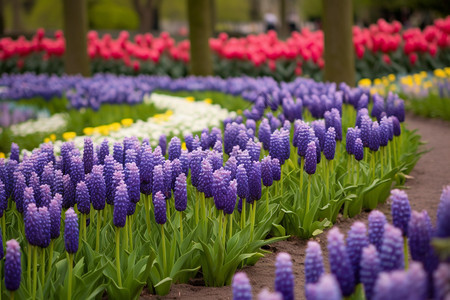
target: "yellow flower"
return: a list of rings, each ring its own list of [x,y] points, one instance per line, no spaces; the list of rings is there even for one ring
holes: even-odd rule
[[[433,86],[432,82],[428,81],[426,81],[425,83],[424,81],[423,87],[426,89],[428,89],[432,87]]]
[[[95,129],[92,127],[87,127],[83,129],[83,133],[86,135],[92,135],[94,133]]]
[[[182,150],[186,150],[187,149],[186,144],[184,141],[181,146]]]
[[[375,80],[374,78],[373,84],[376,85],[380,85],[382,83],[381,79],[377,78]]]
[[[435,69],[437,70],[433,70],[435,71],[433,72],[435,76],[441,78],[445,78],[446,76],[446,72],[444,70],[440,69]]]
[[[168,116],[172,116],[173,115],[173,111],[172,110],[168,110],[164,113]]]
[[[424,78],[428,76],[427,72],[423,71],[418,74]]]
[[[131,126],[133,123],[134,122],[133,119],[129,118],[125,118],[127,119],[122,119],[121,122],[122,125],[126,127]]]
[[[108,126],[108,129],[112,131],[116,131],[120,130],[121,126],[120,123],[116,122],[112,123]],[[125,124],[124,126],[126,127]]]
[[[0,153],[0,158],[5,158],[5,153],[1,152]]]
[[[208,104],[212,104],[212,99],[208,98],[207,98],[203,101]]]
[[[194,102],[195,100],[195,98],[193,97],[186,97],[185,99],[189,102]]]
[[[390,74],[389,73],[388,78],[390,81],[395,81],[396,77],[394,74]]]
[[[239,108],[237,111],[238,114],[241,114],[242,112],[241,108],[240,110]]]
[[[445,73],[446,71],[447,76],[450,76],[450,67],[445,67],[447,68],[444,68]]]
[[[358,85],[362,86],[366,86],[367,87],[371,86],[371,80],[367,78],[363,78],[365,79],[361,79],[358,83]]]
[[[56,135],[55,134],[51,134],[49,137],[51,141],[55,141],[56,139]]]
[[[48,137],[44,139],[44,143],[46,143],[50,142],[50,137],[49,139]]]
[[[68,140],[67,141],[72,139],[76,137],[76,133],[74,132],[64,132],[62,136],[64,140]]]

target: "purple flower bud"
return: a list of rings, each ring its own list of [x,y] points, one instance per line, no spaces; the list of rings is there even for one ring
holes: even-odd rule
[[[113,146],[113,156],[114,160],[121,164],[125,163],[124,162],[124,153],[123,144],[119,142],[115,142]]]
[[[24,209],[23,203],[24,199],[24,191],[26,187],[25,178],[23,174],[19,172],[16,172],[14,190],[13,194],[14,198],[14,200],[16,203],[16,207],[18,211],[18,212],[22,213]]]
[[[362,250],[362,254],[360,263],[359,280],[363,285],[366,297],[368,300],[372,299],[375,283],[377,279],[378,275],[380,271],[380,261],[378,257],[378,253],[374,245],[369,245]]]
[[[305,165],[304,167],[306,172],[310,175],[314,174],[316,172],[317,160],[317,155],[315,142],[311,141],[308,145],[305,157]]]
[[[76,186],[80,181],[84,181],[85,179],[84,167],[81,158],[78,156],[72,156],[71,159],[71,164],[70,175],[73,185]]]
[[[3,241],[1,230],[0,229],[0,261],[2,261],[4,256]],[[0,228],[1,229],[1,226]]]
[[[407,272],[408,295],[407,299],[416,300],[427,299],[427,275],[423,268],[422,264],[418,262],[412,262],[409,269],[405,272]]]
[[[325,132],[326,132],[325,128],[325,124],[324,120],[316,120],[311,123],[311,127],[312,127],[314,131],[314,135],[318,138],[321,150],[322,149],[324,148],[325,140]]]
[[[174,195],[175,209],[178,211],[183,211],[186,209],[187,205],[187,181],[185,173],[181,173],[176,179],[175,187],[174,191]]]
[[[167,141],[166,134],[165,136],[164,134],[159,137],[159,145],[161,149],[161,152],[163,156],[166,154],[167,150]]]
[[[65,248],[68,253],[75,253],[78,251],[79,243],[79,236],[78,217],[73,208],[70,208],[66,211],[65,216],[65,225],[64,234]]]
[[[374,295],[373,299],[377,300],[390,299],[408,299],[408,291],[407,277],[405,272],[401,271],[394,271],[396,272],[386,273],[384,272],[379,275],[375,285],[374,291]]]
[[[5,282],[5,286],[7,290],[12,291],[18,290],[20,286],[22,269],[21,268],[21,259],[20,244],[15,240],[13,239],[6,242],[5,270],[4,272]]]
[[[412,259],[416,261],[425,262],[427,255],[430,250],[430,243],[432,234],[432,230],[431,221],[426,211],[418,212],[413,210],[411,216],[409,223],[408,235],[409,239],[408,239],[411,256]]]
[[[166,160],[163,166],[164,180],[164,186],[163,193],[167,200],[171,198],[172,176],[172,164],[170,160]]]
[[[137,164],[137,152],[132,148],[125,150],[125,158],[124,163],[133,163],[133,162]]]
[[[272,172],[273,180],[278,181],[281,179],[281,167],[278,159],[274,158],[273,157],[271,164],[272,168]]]
[[[355,276],[355,282],[359,284],[360,272],[360,262],[363,248],[365,248],[369,243],[367,236],[366,226],[361,222],[356,222],[350,227],[352,228],[348,231],[347,238],[347,253],[349,258],[352,265]]]
[[[106,186],[103,174],[103,166],[99,165],[94,165],[92,171],[90,175],[87,179],[87,184],[89,191],[91,201],[94,209],[97,210],[103,210],[105,206]]]
[[[355,141],[353,152],[357,161],[361,161],[364,157],[364,149],[362,141],[360,138],[357,138]]]
[[[125,182],[127,186],[128,189],[129,201],[134,203],[135,205],[140,199],[140,176],[139,169],[134,162],[132,163],[127,163],[125,167]]]
[[[148,147],[143,147],[142,156],[141,154],[140,175],[140,180],[141,184],[140,189],[141,192],[147,195],[151,194],[152,190],[151,191],[153,184],[153,153],[151,152],[151,148],[147,146]]]
[[[55,194],[55,196],[51,202],[50,203],[49,208],[50,220],[51,224],[50,229],[50,233],[51,239],[55,239],[59,237],[60,235],[61,214],[62,206],[62,196],[59,194]]]
[[[109,143],[107,139],[104,139],[101,144],[100,148],[97,154],[98,155],[98,159],[99,163],[103,165],[106,157],[107,156],[109,155]]]
[[[247,198],[247,202],[251,203],[260,199],[262,191],[261,190],[261,166],[260,162],[253,162],[253,164],[251,170],[248,174],[249,193],[249,197]]]
[[[292,264],[291,257],[288,253],[282,252],[277,255],[275,266],[275,290],[282,294],[284,300],[289,300],[294,299],[294,282],[295,280],[292,268]]]
[[[297,133],[297,137],[298,151],[297,150],[298,155],[304,157],[306,154],[307,148],[310,141],[310,130],[309,126],[305,123],[301,124],[303,125],[300,125]]]
[[[386,224],[384,230],[383,241],[379,255],[380,260],[380,264],[381,270],[386,272],[394,270],[403,269],[404,265],[403,246],[403,240],[401,230],[389,224]]]
[[[228,198],[228,190],[231,174],[231,173],[223,168],[215,171],[213,174],[212,188],[214,200],[215,205],[217,210],[223,210],[227,204]]]
[[[209,161],[209,160],[206,159],[202,161],[201,166],[201,171],[199,180],[198,189],[201,192],[205,194],[205,198],[209,198],[213,196],[212,189],[212,184],[213,180],[212,176],[213,174],[213,170]]]
[[[279,160],[282,165],[284,161],[282,155],[282,150],[281,150],[283,146],[282,144],[282,140],[281,135],[279,130],[275,130],[272,134],[270,138],[270,143],[269,154],[271,157],[279,159]]]
[[[111,205],[113,205],[114,199],[115,191],[113,188],[112,178],[114,173],[114,169],[115,161],[113,157],[109,155],[105,157],[104,162],[104,175],[106,190],[106,202]]]
[[[248,175],[252,167],[252,161],[247,150],[243,150],[245,151],[239,151],[237,158],[237,164],[239,165],[243,164],[247,172]]]
[[[267,119],[263,119],[259,127],[258,135],[258,139],[263,143],[263,147],[266,151],[269,150],[270,146],[271,133],[271,129]]]
[[[391,212],[393,220],[393,225],[399,228],[404,236],[408,236],[408,225],[411,214],[411,209],[407,194],[403,191],[396,189],[391,191],[390,198],[392,202],[391,208]]]
[[[251,300],[252,298],[252,290],[250,282],[247,276],[244,272],[237,272],[233,277],[232,284],[233,296],[233,300]]]
[[[436,228],[437,232],[437,236],[440,237],[444,238],[446,237],[450,237],[450,185],[444,187],[440,198],[440,202],[437,211],[437,226]]]
[[[247,143],[246,148],[247,149],[252,160],[253,161],[259,161],[261,147],[260,143],[256,142],[255,142],[251,139],[249,139]]]
[[[27,239],[28,243],[34,246],[38,246],[39,244],[39,234],[40,218],[38,210],[35,203],[29,203],[27,206],[24,223],[25,223],[25,235]]]
[[[272,161],[270,156],[265,156],[261,162],[261,175],[264,186],[268,187],[272,185],[273,184],[272,167]]]
[[[156,193],[160,191],[163,192],[164,188],[164,174],[163,167],[160,165],[158,165],[154,167],[153,174],[153,190],[152,188],[153,193],[153,197],[154,197]]]
[[[41,176],[40,181],[41,185],[46,184],[53,190],[54,180],[55,182],[55,176],[54,171],[53,162],[50,161],[44,168]]]
[[[183,150],[182,150],[180,158],[180,162],[182,167],[182,171],[187,177],[189,174],[189,153],[187,151]]]
[[[237,184],[236,179],[232,180],[231,180],[227,189],[226,202],[225,201],[224,213],[227,214],[232,214],[236,206],[237,192]]]
[[[237,164],[237,160],[234,156],[230,156],[228,160],[226,161],[225,165],[225,169],[229,171],[230,171],[231,175],[231,179],[235,179],[236,178]]]
[[[48,207],[52,198],[52,195],[51,190],[49,185],[45,184],[40,186],[40,192],[41,206],[45,206]]]
[[[315,284],[307,284],[305,293],[307,300],[342,300],[342,294],[338,283],[335,277],[331,274],[325,274],[320,277],[319,281]]]
[[[77,184],[76,191],[76,201],[78,210],[83,214],[89,214],[90,210],[90,197],[89,192],[87,186],[84,181],[82,181]]]
[[[190,152],[192,152],[194,150],[193,145],[193,140],[194,140],[192,135],[193,134],[189,133],[185,135],[184,138],[187,150]]]
[[[34,198],[38,207],[40,207],[42,206],[41,202],[40,191],[40,185],[38,175],[34,172],[32,172],[30,179],[29,186],[33,188],[34,194]]]
[[[160,191],[155,194],[153,201],[154,207],[154,212],[156,223],[161,224],[165,224],[167,219],[166,214],[166,201],[162,193]]]
[[[361,140],[363,144],[364,147],[369,147],[369,144],[371,139],[372,121],[368,115],[363,115],[361,118],[361,127],[360,125],[361,133]]]
[[[170,142],[169,145],[169,160],[173,160],[180,157],[181,153],[181,142],[179,138],[177,137],[173,137]]]
[[[125,226],[128,207],[128,203],[130,202],[128,197],[128,193],[126,184],[122,181],[121,181],[117,187],[116,190],[114,202],[113,221],[114,225],[117,227],[123,227]]]
[[[447,300],[450,293],[450,264],[442,262],[443,263],[440,263],[433,275],[434,281],[434,299],[439,300]]]
[[[344,296],[348,296],[352,294],[354,290],[355,284],[355,279],[353,269],[349,259],[344,241],[344,236],[340,233],[339,229],[335,227],[329,231],[327,238],[328,238],[328,247],[330,270],[334,274],[336,278],[339,283],[341,289]]]
[[[17,161],[18,163],[20,162],[19,158],[20,154],[20,150],[18,145],[15,143],[13,142],[11,143],[10,158],[8,159]]]
[[[383,117],[380,122],[379,132],[380,142],[380,146],[387,146],[389,141],[389,125],[386,117]]]
[[[51,224],[50,215],[47,207],[41,207],[38,209],[39,215],[39,226],[38,231],[39,229],[38,240],[38,244],[41,248],[45,248],[49,246],[51,238],[50,231]]]
[[[334,159],[335,152],[336,148],[336,136],[334,127],[329,127],[325,135],[324,150],[323,150],[325,158],[328,160],[330,160]]]
[[[192,184],[194,187],[198,187],[200,178],[202,157],[202,150],[197,149],[191,152],[190,164],[191,174],[191,180]]]
[[[204,129],[201,134],[201,139],[200,143],[202,150],[206,150],[209,149],[209,133],[207,129]]]
[[[401,128],[399,120],[394,116],[389,117],[391,118],[393,125],[393,132],[394,136],[400,136],[401,132]]]
[[[384,227],[387,222],[385,215],[381,212],[377,210],[373,210],[369,215],[368,220],[368,225],[369,227],[368,232],[369,242],[374,245],[378,251],[380,251],[382,246],[384,231]]]
[[[320,277],[324,274],[324,267],[322,253],[320,246],[317,242],[313,241],[309,241],[307,245],[305,260],[304,264],[305,268],[305,284],[316,283],[318,282]]]
[[[87,137],[84,139],[84,143],[83,158],[84,170],[85,174],[87,174],[91,172],[93,166],[94,154],[93,142],[92,142],[91,138]]]
[[[353,153],[356,137],[356,133],[354,128],[350,127],[347,129],[346,140],[346,150],[348,154],[355,154]]]
[[[5,186],[1,180],[0,181],[0,217],[2,217],[7,207],[8,201],[6,194]]]
[[[73,206],[76,203],[75,198],[75,193],[76,191],[69,174],[67,174],[63,176],[64,193],[63,191],[63,207],[66,208]]]
[[[380,146],[380,131],[378,123],[376,121],[372,123],[372,127],[370,133],[369,145],[369,149],[373,151],[378,151],[378,150]]]
[[[236,174],[237,186],[237,194],[240,198],[244,199],[248,198],[249,194],[249,190],[247,173],[245,168],[244,165],[239,165],[237,168]]]

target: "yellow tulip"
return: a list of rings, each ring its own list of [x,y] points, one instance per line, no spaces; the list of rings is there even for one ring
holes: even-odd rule
[[[62,136],[64,140],[69,141],[67,140],[71,140],[76,137],[76,133],[74,132],[64,132]]]
[[[194,102],[195,100],[195,98],[190,96],[191,97],[186,97],[185,99],[189,102]]]
[[[5,158],[5,153],[1,152],[0,153],[0,158]]]
[[[131,126],[133,123],[134,122],[133,119],[129,118],[126,118],[121,120],[121,124],[126,127]]]
[[[363,86],[370,87],[371,85],[371,80],[367,78],[365,78],[361,79],[358,83],[358,85]]]

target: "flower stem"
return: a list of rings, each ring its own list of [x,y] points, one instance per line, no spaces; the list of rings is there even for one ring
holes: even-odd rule
[[[165,225],[161,224],[161,237],[162,241],[163,259],[163,267],[164,273],[167,272],[167,265],[166,252],[165,235],[164,226]]]
[[[2,214],[4,215],[0,218],[1,220],[1,225],[2,223],[1,227],[3,240],[3,244],[2,247],[5,248],[7,238],[6,235],[6,214]]]
[[[33,246],[33,275],[32,286],[32,298],[33,300],[36,299],[36,295],[37,279],[37,246]]]
[[[150,196],[148,195],[144,195],[144,203],[145,211],[144,211],[146,219],[147,227],[147,232],[150,237],[150,231],[151,227],[150,222]]]
[[[73,253],[67,253],[68,257],[68,290],[67,299],[70,300],[71,300],[72,292],[72,284],[73,274],[72,276],[73,270]]]
[[[86,242],[87,241],[86,236],[86,214],[81,214],[81,230],[83,234],[83,238]]]
[[[133,251],[134,247],[133,246],[133,233],[132,229],[133,221],[133,215],[132,215],[130,216],[129,217],[129,222],[128,226],[130,233],[130,251]]]
[[[326,198],[328,202],[329,190],[329,182],[330,178],[329,180],[330,175],[329,168],[330,170],[329,165],[330,164],[329,160],[326,160],[326,175],[325,173],[326,181]]]
[[[304,171],[303,173],[304,163],[304,158],[302,157],[301,156],[300,172],[300,193],[302,193],[303,185],[303,175]]]
[[[50,272],[51,271],[53,256],[54,240],[52,239],[50,243],[49,256],[48,264],[48,268],[47,272]]]
[[[242,203],[241,218],[241,229],[243,229],[245,227],[246,223],[246,199],[242,199]]]
[[[181,242],[183,242],[183,212],[181,211],[179,212],[180,224],[180,232]]]
[[[120,267],[121,269],[120,260],[120,227],[116,227],[116,270],[118,279],[118,283],[119,287],[122,287],[122,283],[121,272]]]
[[[229,239],[231,239],[232,235],[232,227],[233,223],[232,225],[233,221],[233,214],[230,214],[229,217]]]
[[[251,220],[250,237],[250,241],[253,241],[253,235],[255,223],[255,217],[256,205],[256,201],[253,201],[251,204],[251,214],[250,212]]]
[[[100,229],[102,220],[101,217],[101,210],[97,211],[97,218],[96,235],[96,244],[95,251],[98,252],[99,252],[100,242]]]
[[[195,218],[196,226],[199,222],[199,193],[196,189],[195,209]]]
[[[311,175],[309,175],[308,178],[308,182],[307,195],[306,210],[306,214],[308,213],[310,206],[310,198],[311,182]]]
[[[123,233],[124,233],[124,246],[125,244],[124,248],[127,252],[128,250],[128,228],[127,223],[128,223],[127,221],[129,220],[126,220],[126,221]],[[128,215],[127,217],[126,219],[128,219]]]
[[[222,217],[224,221],[223,224],[223,229],[222,242],[225,248],[226,233],[227,225],[227,221],[228,219],[226,214],[224,213]]]
[[[206,214],[206,207],[205,196],[202,192],[200,195],[201,199],[201,207],[203,222],[206,222],[207,219]]]
[[[266,187],[266,213],[270,212],[269,211],[269,187]]]
[[[28,243],[27,263],[27,267],[28,271],[27,273],[27,277],[28,283],[27,281],[28,290],[31,291],[31,281],[32,263],[32,245]]]

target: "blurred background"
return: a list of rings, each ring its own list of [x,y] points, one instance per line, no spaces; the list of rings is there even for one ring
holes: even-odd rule
[[[281,30],[284,24],[290,30],[300,29],[306,27],[313,29],[320,28],[322,12],[322,1],[304,0],[209,0],[212,9],[211,20],[214,33],[225,32],[232,36],[238,36],[265,31],[271,23],[277,31]],[[184,37],[188,34],[187,5],[187,0],[86,0],[87,8],[88,29],[96,30],[113,34],[122,30],[129,30],[131,34],[139,32],[148,32],[157,33],[165,30],[175,37]],[[418,27],[422,28],[432,23],[434,19],[448,15],[450,11],[450,1],[434,0],[359,0],[353,2],[354,25],[367,26],[375,22],[380,18],[400,21],[404,27]],[[63,5],[61,0],[0,0],[0,33],[8,36],[31,35],[39,28],[45,28],[49,36],[54,30],[63,29]],[[280,14],[282,5],[286,6],[285,15]]]

